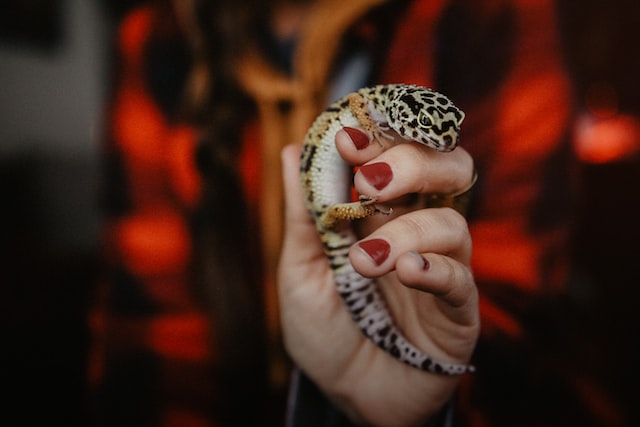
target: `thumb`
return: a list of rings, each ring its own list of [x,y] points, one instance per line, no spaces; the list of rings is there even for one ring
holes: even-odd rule
[[[301,150],[301,146],[292,144],[284,147],[281,153],[283,181],[285,208],[285,219],[286,221],[285,228],[294,223],[305,222],[309,222],[310,217],[303,203],[303,193],[300,181],[299,162]]]
[[[300,180],[299,163],[301,149],[300,145],[287,145],[281,152],[285,209],[284,241],[281,262],[294,263],[308,261],[322,254],[322,249],[315,225],[304,204],[304,197]]]

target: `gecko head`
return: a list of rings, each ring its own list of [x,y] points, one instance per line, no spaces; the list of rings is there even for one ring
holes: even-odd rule
[[[415,86],[407,86],[401,88],[395,93],[392,102],[388,103],[389,126],[406,139],[415,141],[439,151],[451,151],[458,145],[460,128],[465,116],[463,112],[459,109],[445,96],[426,88]]]

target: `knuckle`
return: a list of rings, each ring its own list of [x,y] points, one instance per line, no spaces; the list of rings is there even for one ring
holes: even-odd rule
[[[439,219],[443,227],[447,230],[451,238],[458,242],[466,244],[470,244],[470,233],[468,224],[464,216],[451,207],[439,208]]]
[[[445,295],[449,297],[450,301],[458,301],[461,305],[466,299],[465,295],[468,295],[469,285],[474,283],[472,274],[469,269],[465,267],[451,258],[447,257],[443,257],[440,267],[443,281],[446,285],[447,291]]]
[[[429,217],[428,215],[421,214],[419,210],[410,215],[405,215],[402,217],[403,221],[403,226],[409,235],[414,235],[421,236],[425,235],[428,231],[433,225],[433,221]]]
[[[443,257],[442,269],[442,273],[445,279],[446,283],[456,283],[457,279],[461,278],[461,274],[459,272],[456,264],[454,260],[448,257]]]

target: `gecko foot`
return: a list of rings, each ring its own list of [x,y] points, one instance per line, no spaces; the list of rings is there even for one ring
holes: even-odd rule
[[[392,208],[389,208],[382,206],[376,204],[377,197],[373,196],[359,195],[359,201],[362,206],[366,206],[370,209],[373,208],[373,214],[378,214],[389,215],[393,212]]]
[[[377,197],[361,196],[357,202],[334,204],[320,217],[323,227],[328,229],[332,229],[336,227],[340,221],[345,220],[349,221],[353,220],[366,218],[375,214],[380,214],[387,215],[391,214],[392,209],[382,207],[376,204]]]

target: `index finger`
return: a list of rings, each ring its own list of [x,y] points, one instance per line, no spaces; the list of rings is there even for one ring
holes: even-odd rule
[[[473,160],[467,151],[459,147],[451,152],[439,152],[419,144],[410,142],[397,145],[385,151],[364,164],[359,170],[354,178],[354,183],[357,191],[361,194],[377,198],[380,202],[395,199],[404,195],[413,193],[428,194],[426,193],[455,194],[469,188],[474,179],[474,171]],[[380,178],[383,173],[384,179]]]

